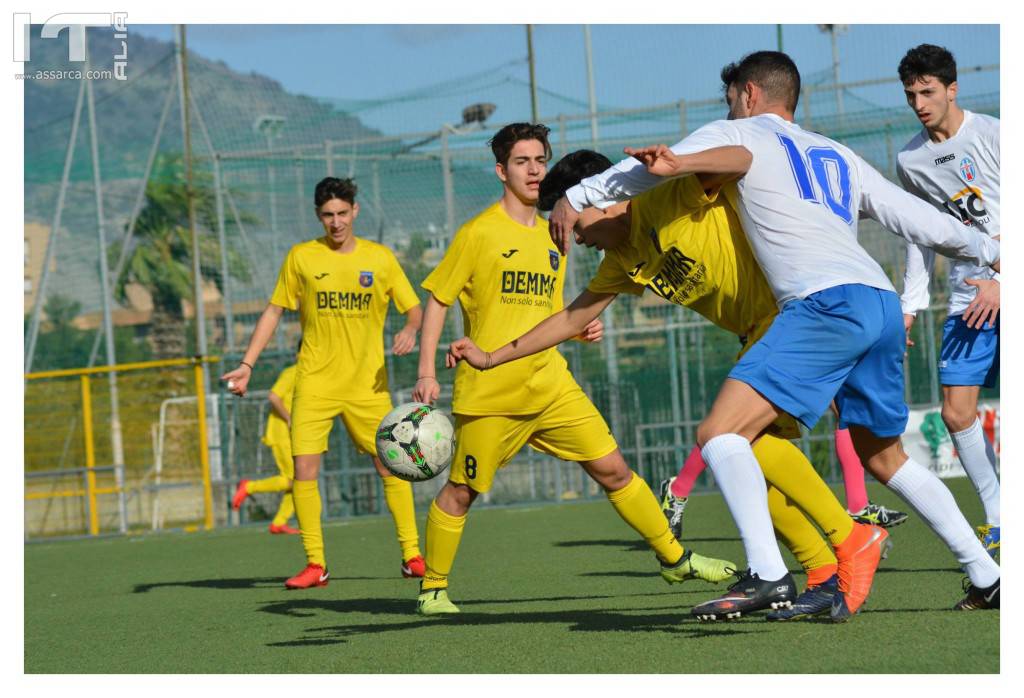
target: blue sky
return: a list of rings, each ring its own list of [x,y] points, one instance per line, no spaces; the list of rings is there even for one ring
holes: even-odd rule
[[[447,89],[480,74],[527,84],[525,25],[188,25],[189,48],[207,58],[221,60],[239,72],[258,72],[279,81],[288,91],[333,100],[343,107],[353,101],[395,97],[439,83],[448,83]],[[776,25],[595,25],[591,26],[597,101],[602,108],[632,107],[717,96],[720,66],[752,50],[776,47]],[[909,47],[925,42],[942,44],[954,51],[961,66],[999,63],[1000,33],[997,25],[852,25],[838,38],[842,81],[894,76],[898,61]],[[571,112],[572,103],[586,105],[587,89],[582,25],[536,25],[534,35],[540,116]],[[796,61],[807,81],[822,80],[831,74],[831,45],[828,36],[812,24],[783,27],[783,47]],[[459,119],[458,105],[475,101],[468,86],[464,97],[416,105],[424,128]],[[961,89],[971,94],[998,90],[998,72],[961,79]],[[892,106],[902,103],[897,86],[863,90],[860,95],[874,102]],[[519,117],[530,108],[527,89],[515,89],[514,103],[500,105],[505,118]],[[360,115],[368,124],[395,133],[385,109],[376,109]],[[169,40],[173,37],[170,25],[132,25],[130,31]]]

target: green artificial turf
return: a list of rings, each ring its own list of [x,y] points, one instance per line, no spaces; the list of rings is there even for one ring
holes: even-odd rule
[[[999,613],[949,611],[961,595],[961,573],[950,553],[916,516],[891,532],[895,547],[880,569],[867,609],[849,623],[805,622],[771,625],[758,616],[731,623],[700,624],[688,616],[689,607],[726,589],[697,581],[670,587],[660,578],[653,555],[604,501],[526,508],[481,509],[471,513],[451,579],[451,596],[464,613],[454,618],[423,618],[413,614],[418,582],[400,578],[398,549],[390,519],[376,518],[328,524],[324,529],[331,580],[326,588],[286,592],[281,582],[305,564],[298,536],[269,536],[263,528],[223,529],[211,532],[36,544],[25,546],[25,671],[30,673],[155,672],[531,673],[902,672],[999,672]],[[686,539],[700,553],[742,561],[742,548],[723,502],[718,495],[693,496],[685,517]],[[968,480],[947,481],[971,522],[980,520],[982,510]],[[873,501],[896,507],[899,501],[883,487],[869,487]]]

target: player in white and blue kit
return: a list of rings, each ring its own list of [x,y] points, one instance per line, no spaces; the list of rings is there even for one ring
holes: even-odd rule
[[[652,187],[664,177],[691,173],[693,161],[718,146],[741,145],[751,153],[751,165],[727,195],[740,215],[754,253],[782,310],[769,331],[734,367],[698,432],[697,440],[739,528],[750,568],[725,596],[696,606],[692,613],[702,619],[721,619],[790,602],[793,585],[774,540],[765,499],[765,487],[749,445],[783,411],[812,428],[834,397],[841,413],[840,426],[849,426],[858,454],[872,474],[904,498],[948,545],[970,577],[972,588],[958,606],[980,594],[989,607],[998,607],[999,568],[982,547],[945,485],[926,467],[905,456],[899,438],[907,422],[902,365],[905,337],[899,298],[882,269],[857,242],[857,222],[861,212],[903,236],[947,256],[984,265],[999,264],[999,243],[962,225],[887,181],[848,147],[801,128],[792,121],[799,91],[799,73],[790,58],[780,52],[757,52],[722,70],[731,119],[705,125],[676,145],[626,151],[633,157],[569,190],[555,208],[550,221],[553,234],[562,245],[584,206],[608,206]],[[846,620],[859,610],[869,591],[887,533],[877,527],[856,552],[858,563],[840,571],[840,589],[832,608],[832,620]]]
[[[898,154],[897,172],[905,189],[970,227],[993,237],[1000,235],[1000,120],[961,109],[956,102],[957,76],[955,59],[947,49],[925,43],[908,51],[897,68],[907,100],[924,127]],[[979,537],[992,555],[1000,546],[1000,484],[995,469],[995,456],[992,444],[986,438],[977,414],[980,387],[995,387],[999,371],[999,276],[988,268],[958,261],[950,264],[948,317],[944,324],[938,376],[943,387],[942,416],[962,464],[982,500],[987,522],[978,528]],[[934,252],[911,244],[907,250],[907,268],[901,301],[908,333],[917,312],[929,307],[929,282],[934,262]]]

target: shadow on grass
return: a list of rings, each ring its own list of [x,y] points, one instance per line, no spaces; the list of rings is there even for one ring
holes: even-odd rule
[[[233,578],[176,581],[147,584],[136,584],[133,588],[133,593],[147,593],[154,589],[168,587],[179,587],[203,589],[215,589],[230,590],[279,588],[283,590],[285,577],[276,576],[273,577]],[[360,576],[336,577],[332,575],[331,580],[374,580],[389,579],[385,577],[364,577]]]
[[[287,641],[267,643],[268,647],[298,647],[342,644],[357,636],[371,636],[437,626],[478,627],[549,624],[567,626],[571,632],[633,632],[660,633],[694,639],[727,635],[743,635],[769,630],[764,625],[740,622],[723,625],[705,625],[687,617],[684,610],[641,609],[659,611],[641,614],[601,609],[483,613],[470,611],[444,617],[426,618],[414,616],[414,602],[389,599],[364,599],[330,600],[305,599],[268,604],[260,611],[307,618],[321,612],[347,613],[400,614],[408,619],[395,623],[370,623],[319,627],[306,630],[306,636]],[[557,600],[558,599],[532,599],[462,601],[461,606],[485,605]],[[596,599],[613,597],[586,597]]]

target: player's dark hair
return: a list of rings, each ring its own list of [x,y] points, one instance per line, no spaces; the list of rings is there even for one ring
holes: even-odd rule
[[[957,80],[957,70],[955,58],[951,52],[942,47],[929,44],[922,44],[909,50],[900,62],[898,68],[899,78],[903,84],[909,85],[927,76],[935,76],[944,86],[948,86]]]
[[[603,172],[612,166],[612,161],[600,153],[590,150],[578,150],[564,156],[558,163],[548,170],[545,178],[541,181],[537,208],[542,211],[550,211],[569,188],[576,185],[583,179]]]
[[[339,199],[354,205],[357,191],[357,187],[352,179],[341,179],[334,177],[325,177],[316,184],[314,198],[315,205],[318,209],[324,204],[333,199]]]
[[[517,142],[525,140],[538,140],[544,147],[546,157],[550,159],[552,152],[548,139],[550,129],[544,125],[521,122],[506,125],[500,129],[488,143],[491,148],[497,163],[507,166],[511,151]]]
[[[790,112],[795,112],[800,95],[801,81],[799,72],[794,62],[787,54],[776,51],[757,51],[744,56],[739,62],[726,65],[720,73],[724,91],[734,85],[741,89],[748,81],[758,85],[764,92],[767,98],[772,101],[781,101]]]

